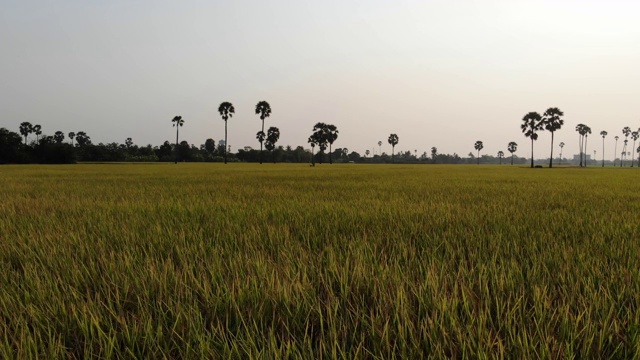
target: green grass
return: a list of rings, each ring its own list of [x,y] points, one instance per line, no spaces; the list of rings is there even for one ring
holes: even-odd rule
[[[334,358],[640,358],[640,234],[639,169],[530,169],[507,166],[318,165],[196,164],[93,164],[70,166],[2,166],[0,174],[0,358],[245,358],[249,357]]]

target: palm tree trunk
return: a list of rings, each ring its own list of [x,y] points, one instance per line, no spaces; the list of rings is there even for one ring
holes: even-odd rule
[[[587,167],[587,162],[588,164],[587,157],[587,149],[588,139],[588,135],[585,135],[584,150],[584,166]]]
[[[259,163],[262,164],[262,159],[263,147],[263,143],[264,142],[260,141],[260,148]],[[264,133],[264,119],[262,119],[262,133]]]
[[[330,151],[329,156],[330,160],[330,164],[332,164],[332,145],[333,144],[329,143],[329,147]]]
[[[616,161],[615,158],[617,155],[616,156],[617,152],[617,141],[616,139],[614,150],[614,162],[613,166],[615,167],[616,166],[615,161]]]
[[[549,168],[552,168],[553,154],[553,149],[554,135],[554,131],[550,132],[552,133],[551,148],[551,152]]]
[[[480,164],[480,160],[479,149],[477,153],[478,154],[477,159],[477,164],[479,165]]]
[[[634,167],[635,156],[632,156],[632,160],[631,167]],[[635,141],[634,139],[632,150],[636,151],[635,150]]]
[[[392,145],[392,163],[394,163],[394,152],[395,154],[394,149],[394,145]]]
[[[583,165],[582,161],[583,143],[583,137],[581,134],[579,137],[579,166],[582,167]]]
[[[176,128],[177,132],[176,133],[176,137],[175,156],[175,160],[174,164],[177,164],[178,160],[178,142],[179,126],[177,122],[176,124]]]
[[[534,168],[534,159],[533,155],[534,141],[532,137],[531,142],[531,168]]]
[[[514,154],[512,151],[511,164],[512,166],[513,164],[514,158]]]
[[[224,163],[227,164],[227,146],[228,148],[227,141],[227,122],[225,119],[225,148],[224,159]]]
[[[603,140],[602,157],[602,167],[604,167],[605,157],[605,151],[604,142],[605,138],[603,135]]]

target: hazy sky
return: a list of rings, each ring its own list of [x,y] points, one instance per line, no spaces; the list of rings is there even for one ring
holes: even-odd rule
[[[262,99],[270,102],[273,112],[264,125],[280,127],[282,145],[305,145],[314,123],[321,121],[336,124],[341,134],[334,145],[363,153],[367,149],[378,151],[377,141],[383,140],[383,151],[390,152],[387,138],[391,132],[399,134],[398,150],[427,151],[434,145],[442,152],[467,156],[477,139],[485,143],[484,153],[494,154],[512,140],[520,143],[519,156],[529,156],[529,143],[520,130],[521,118],[528,112],[558,107],[565,112],[565,127],[557,133],[555,143],[566,142],[565,155],[578,152],[576,124],[585,122],[596,134],[607,129],[607,159],[612,155],[615,135],[625,126],[640,128],[640,1],[505,0],[501,1],[412,1],[406,0],[326,1],[69,1],[0,0],[0,126],[17,132],[20,121],[41,124],[45,133],[86,131],[94,142],[123,142],[129,136],[138,144],[158,144],[176,137],[170,121],[177,114],[185,119],[180,138],[199,146],[208,138],[223,139],[225,126],[216,109],[223,100],[233,102],[237,113],[229,122],[229,142],[233,150],[246,145],[259,147],[255,134],[260,128],[260,118],[254,114],[255,104]],[[551,135],[543,134],[536,143],[536,158],[548,156]],[[602,142],[591,142],[600,157]]]

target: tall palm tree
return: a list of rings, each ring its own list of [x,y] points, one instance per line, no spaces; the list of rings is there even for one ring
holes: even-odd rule
[[[578,124],[575,129],[579,134],[579,142],[580,154],[579,152],[580,167],[583,167],[583,162],[587,162],[582,160],[585,159],[586,161],[585,150],[585,138],[587,126],[583,124]]]
[[[500,163],[501,166],[502,163],[502,158],[504,158],[504,152],[502,151],[498,151],[497,155],[499,159]]]
[[[63,142],[64,138],[64,133],[61,131],[56,131],[53,137],[55,142],[59,144]]]
[[[477,151],[478,152],[477,161],[478,166],[480,163],[480,150],[484,149],[483,148],[483,142],[481,141],[476,141],[474,145],[474,147]]]
[[[381,148],[381,147],[383,143],[382,141],[378,141],[379,149],[379,153],[380,157],[382,155]]]
[[[633,140],[633,144],[632,149],[635,149],[635,145],[640,135],[638,131],[633,131],[631,134],[631,136]],[[632,160],[631,167],[634,167],[634,164],[635,156],[632,156]],[[640,164],[639,165],[640,167]]]
[[[565,145],[564,141],[563,143],[562,141],[559,145],[560,149],[560,164],[561,166],[562,158],[562,154],[563,148]]]
[[[271,151],[272,155],[272,159],[275,165],[276,162],[274,150],[275,150],[275,146],[280,136],[280,132],[278,128],[276,127],[270,127],[267,132],[267,136],[265,145],[269,151]]]
[[[264,122],[265,118],[269,117],[271,113],[271,109],[269,103],[265,101],[262,101],[258,102],[255,109],[255,113],[260,115],[260,119],[262,120],[262,129],[261,131],[263,135],[264,133]],[[260,164],[262,164],[262,148],[263,144],[261,140],[260,142]]]
[[[604,167],[605,146],[604,148],[605,137],[608,135],[607,131],[604,131],[604,130],[600,132],[601,137],[602,135],[603,143],[602,160],[602,167]]]
[[[337,141],[339,131],[338,131],[336,126],[331,124],[327,124],[324,130],[326,134],[327,141],[329,145],[329,154],[330,164],[332,164],[332,144],[333,144],[336,139]]]
[[[588,139],[588,135],[592,133],[591,129],[590,127],[585,125],[584,128],[584,151],[585,157],[584,162],[584,166],[587,167],[587,162],[588,164],[587,157],[587,149]]]
[[[615,168],[615,163],[617,155],[617,143],[619,139],[619,136],[615,136],[614,139],[615,139],[614,156],[614,166]]]
[[[511,154],[511,165],[513,165],[513,162],[514,154],[517,150],[518,145],[517,143],[512,141],[513,142],[509,142],[507,149]]]
[[[312,166],[315,166],[314,149],[316,145],[318,145],[320,139],[317,137],[319,136],[317,132],[313,132],[311,136],[308,139],[308,144],[309,142],[312,148],[311,160]]]
[[[522,120],[521,129],[525,136],[531,138],[531,168],[535,167],[534,166],[534,157],[533,153],[534,141],[538,139],[537,131],[543,129],[542,118],[537,112],[530,112],[524,116]]]
[[[25,145],[27,145],[27,139],[29,134],[32,133],[33,129],[33,125],[29,122],[22,122],[20,125],[19,130],[21,135],[25,137]]]
[[[628,127],[624,127],[622,130],[622,132],[625,137],[625,139],[623,147],[623,153],[627,154],[626,153],[627,149],[628,137],[631,133],[631,129]],[[621,157],[621,168],[623,165],[623,160]]]
[[[553,151],[554,133],[561,128],[564,123],[564,120],[560,118],[565,114],[558,108],[549,108],[544,112],[542,121],[546,130],[551,132],[552,136],[551,143],[551,151],[549,167],[552,168],[553,158]]]
[[[70,132],[69,131],[68,136],[71,140],[72,144],[72,148],[74,145],[74,139],[76,135],[75,132]]]
[[[394,152],[395,146],[396,145],[397,145],[399,141],[399,138],[397,134],[393,134],[392,132],[388,138],[388,143],[392,145],[392,162],[394,162],[394,156],[395,150]]]
[[[178,160],[178,151],[179,141],[178,143],[179,137],[179,127],[183,127],[184,121],[181,116],[173,116],[175,117],[171,120],[173,124],[173,127],[176,127],[176,140],[175,153],[176,151],[175,158],[175,162],[173,163],[177,164]]]
[[[224,159],[224,163],[227,164],[227,120],[232,117],[235,112],[235,109],[231,102],[222,102],[219,106],[218,111],[220,114],[222,118],[225,123],[225,146]]]
[[[38,124],[33,126],[33,133],[37,134],[36,135],[36,143],[40,142],[39,141],[39,135],[41,135],[42,134],[41,125]]]

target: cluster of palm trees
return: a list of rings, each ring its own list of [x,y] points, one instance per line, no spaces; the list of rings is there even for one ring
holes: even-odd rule
[[[263,161],[263,142],[265,147],[265,148],[273,153],[275,146],[280,136],[280,130],[276,127],[270,127],[267,131],[267,133],[264,132],[264,120],[271,115],[271,109],[270,104],[266,101],[259,101],[255,108],[255,113],[259,115],[262,125],[261,130],[257,132],[256,137],[260,144],[260,165]],[[228,154],[227,137],[228,133],[227,126],[228,119],[232,117],[235,112],[235,109],[232,103],[225,101],[219,105],[218,110],[225,124],[225,130],[224,163],[227,164],[227,152]],[[181,116],[177,115],[172,120],[173,126],[176,127],[176,157],[175,162],[177,165],[178,159],[178,154],[177,150],[179,142],[179,127],[183,126],[185,121]]]
[[[28,142],[28,137],[31,133],[36,135],[36,143],[40,142],[40,135],[42,135],[42,128],[40,124],[33,125],[29,122],[22,122],[19,127],[19,131],[22,136],[24,136],[24,142],[26,146]],[[74,138],[80,147],[91,143],[90,137],[84,131],[80,131],[77,133],[73,132],[69,132],[68,136],[71,141],[71,145],[74,146]],[[61,131],[56,131],[54,135],[51,137],[54,142],[59,144],[63,142],[65,138],[65,134]]]
[[[338,137],[339,132],[336,126],[331,124],[326,124],[322,122],[318,122],[313,127],[311,136],[307,139],[312,148],[312,166],[315,166],[315,160],[313,155],[315,146],[318,146],[321,154],[329,147],[329,160],[332,165],[332,146],[335,141]]]
[[[531,168],[534,168],[534,158],[533,154],[534,146],[534,141],[538,139],[538,132],[544,129],[550,132],[552,136],[551,145],[551,153],[549,167],[552,167],[553,163],[553,149],[554,133],[561,128],[565,121],[561,117],[565,115],[560,109],[553,107],[555,108],[549,108],[544,112],[542,116],[536,112],[530,112],[525,115],[522,120],[521,129],[525,136],[531,139]]]

